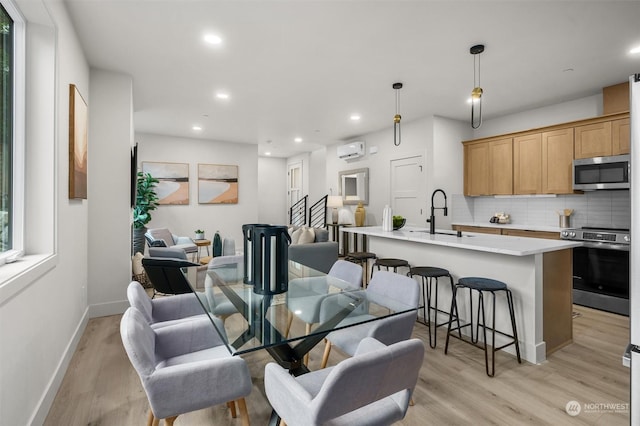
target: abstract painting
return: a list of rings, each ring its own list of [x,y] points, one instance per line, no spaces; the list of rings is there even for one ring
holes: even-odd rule
[[[142,162],[142,172],[152,174],[150,175],[160,181],[156,186],[156,192],[159,199],[158,204],[163,205],[184,205],[189,204],[189,165],[185,163],[144,162]]]
[[[87,156],[88,134],[88,107],[75,85],[70,84],[69,111],[69,199],[87,199]]]
[[[204,204],[238,204],[238,165],[198,164],[198,195],[199,203]]]

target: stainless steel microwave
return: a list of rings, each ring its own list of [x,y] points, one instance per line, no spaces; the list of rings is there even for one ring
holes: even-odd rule
[[[623,189],[630,189],[630,155],[619,155],[617,156],[599,157],[573,160],[573,190],[579,190]]]

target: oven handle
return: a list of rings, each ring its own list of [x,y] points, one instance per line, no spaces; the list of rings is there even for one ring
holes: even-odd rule
[[[592,242],[584,241],[582,247],[600,249],[610,250],[625,251],[630,251],[629,245],[623,244],[617,244],[598,242]]]

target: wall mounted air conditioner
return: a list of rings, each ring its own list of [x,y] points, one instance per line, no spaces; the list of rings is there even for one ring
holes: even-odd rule
[[[337,147],[337,154],[340,159],[351,159],[360,157],[364,156],[365,152],[365,145],[364,141],[355,141],[347,144],[343,145]]]

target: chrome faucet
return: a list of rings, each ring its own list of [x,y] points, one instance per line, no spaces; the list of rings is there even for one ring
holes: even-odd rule
[[[442,209],[445,217],[448,213],[447,204],[447,197],[445,192],[441,189],[437,189],[433,191],[431,199],[431,203],[430,218],[426,221],[430,223],[430,234],[435,234],[435,218],[434,214],[436,209]],[[443,193],[444,199],[444,207],[434,207],[434,198],[437,192]]]

